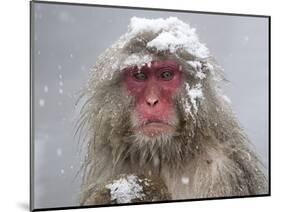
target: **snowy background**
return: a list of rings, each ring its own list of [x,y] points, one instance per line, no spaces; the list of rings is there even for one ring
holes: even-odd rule
[[[268,152],[268,44],[267,30],[267,19],[261,18],[183,13],[103,8],[35,3],[34,8],[34,50],[33,54],[34,74],[34,96],[35,170],[35,208],[44,207],[73,206],[78,205],[78,199],[80,179],[76,176],[81,158],[78,153],[78,141],[74,138],[75,104],[77,93],[86,81],[90,67],[95,63],[97,57],[101,53],[126,31],[130,18],[134,16],[152,18],[175,16],[196,28],[201,41],[205,43],[220,64],[225,70],[226,77],[230,81],[225,87],[225,93],[230,97],[235,112],[265,164],[267,164]]]

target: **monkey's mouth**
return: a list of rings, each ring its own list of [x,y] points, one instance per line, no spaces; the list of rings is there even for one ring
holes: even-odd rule
[[[173,133],[175,130],[175,128],[170,124],[161,120],[146,120],[141,126],[136,129],[137,132],[147,136],[150,137],[156,137],[160,135],[164,135]]]

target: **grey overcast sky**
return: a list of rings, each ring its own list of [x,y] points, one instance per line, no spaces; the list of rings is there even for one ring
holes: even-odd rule
[[[34,47],[33,52],[34,72],[35,156],[35,207],[77,206],[78,202],[80,178],[75,176],[79,166],[81,158],[78,153],[77,141],[74,137],[75,103],[79,89],[85,84],[90,68],[95,62],[97,57],[126,31],[131,17],[135,16],[149,18],[156,18],[174,16],[196,28],[201,42],[205,43],[224,70],[229,83],[223,86],[225,92],[231,100],[233,108],[241,124],[245,129],[251,141],[267,167],[268,159],[268,32],[268,22],[265,18],[187,13],[109,8],[34,3]]]

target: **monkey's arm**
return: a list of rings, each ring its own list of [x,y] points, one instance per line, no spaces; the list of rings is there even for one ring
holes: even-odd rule
[[[161,201],[171,199],[171,197],[164,182],[158,177],[148,177],[141,175],[142,176],[130,175],[119,175],[118,177],[108,181],[101,185],[98,185],[93,194],[89,196],[89,198],[85,201],[84,205],[89,205],[112,204],[144,202]]]

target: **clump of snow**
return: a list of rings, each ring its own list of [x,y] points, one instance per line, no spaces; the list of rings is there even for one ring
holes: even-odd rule
[[[202,68],[203,68],[201,62],[199,61],[187,61],[188,64],[196,71],[195,76],[200,79],[202,80],[202,79],[206,78],[206,75],[203,73]]]
[[[144,196],[142,187],[138,182],[138,177],[133,175],[129,175],[113,181],[114,182],[107,185],[106,184],[106,188],[110,189],[111,199],[112,200],[116,200],[118,204],[119,203],[129,203],[134,199],[141,198]]]
[[[150,62],[153,59],[151,55],[143,55],[137,54],[133,54],[128,57],[127,57],[123,63],[123,65],[119,68],[123,69],[123,68],[135,65],[139,68],[143,65]]]
[[[128,36],[134,36],[140,33],[147,32],[152,32],[158,34],[154,39],[147,43],[147,47],[153,48],[153,47],[160,51],[168,50],[173,53],[178,49],[184,49],[189,53],[195,56],[200,58],[204,58],[209,57],[209,50],[204,44],[200,43],[195,28],[191,28],[189,24],[187,24],[175,17],[170,17],[166,19],[161,18],[155,19],[150,19],[133,17],[130,22]]]
[[[184,110],[186,114],[191,114],[191,107],[189,103],[187,97],[184,101]]]
[[[65,172],[65,170],[63,169],[60,170],[61,175],[63,175]]]
[[[181,179],[181,181],[182,183],[187,185],[189,182],[189,178],[188,177],[184,177],[184,175]]]
[[[198,73],[197,71],[195,76],[200,79],[202,80],[202,79],[206,78],[206,76],[202,71],[198,71]]]
[[[185,87],[188,95],[192,104],[193,108],[196,114],[198,110],[197,101],[204,98],[202,90],[202,86],[201,84],[197,84],[192,88],[191,89],[189,85],[187,82]]]

